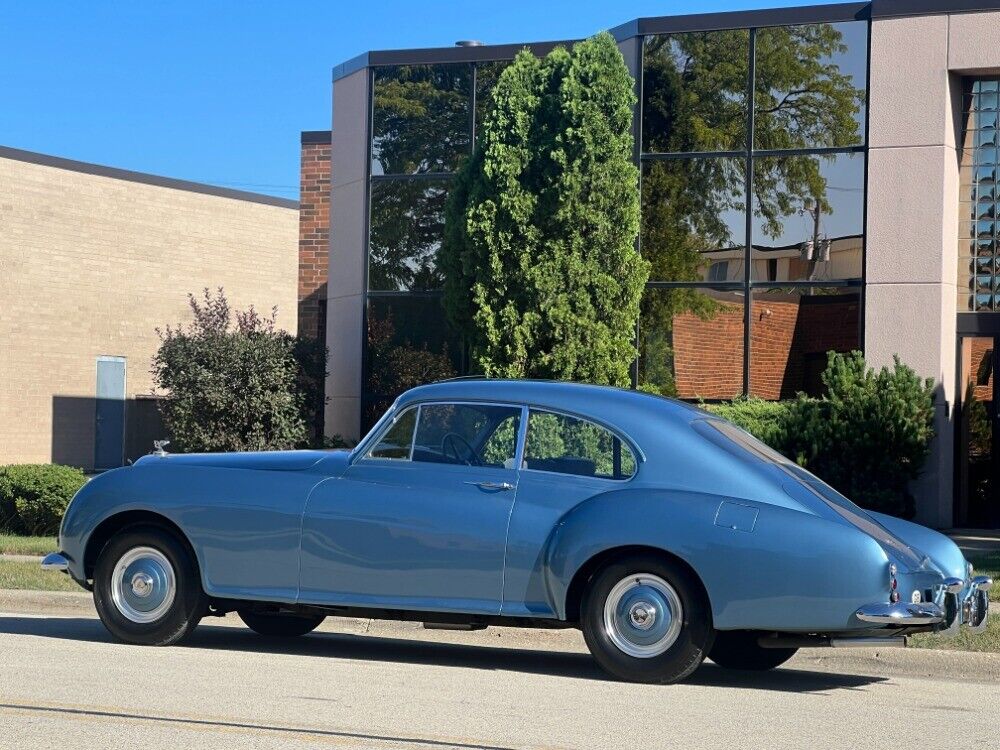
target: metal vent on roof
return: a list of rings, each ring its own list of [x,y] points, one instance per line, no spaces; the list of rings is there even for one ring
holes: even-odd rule
[[[460,40],[455,42],[455,46],[460,47],[475,47],[482,46],[485,44],[479,40]]]

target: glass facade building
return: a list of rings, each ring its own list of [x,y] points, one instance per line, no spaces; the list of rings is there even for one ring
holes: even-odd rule
[[[822,392],[827,353],[861,350],[873,367],[893,366],[895,357],[935,383],[933,447],[921,476],[912,483],[919,519],[932,525],[1000,523],[1000,443],[992,438],[1000,426],[1000,356],[1000,222],[996,184],[1000,155],[1000,11],[990,0],[873,0],[778,9],[639,18],[610,30],[636,85],[632,131],[641,219],[635,248],[651,265],[636,328],[620,333],[636,351],[630,369],[633,386],[697,403],[748,395],[772,400]],[[472,371],[462,332],[451,329],[442,302],[443,275],[437,263],[450,187],[463,162],[473,153],[501,74],[522,48],[540,56],[572,41],[367,52],[334,68],[326,338],[331,352],[326,431],[352,438],[369,426],[399,392],[421,383]]]
[[[865,20],[638,36],[630,66],[637,76],[636,159],[640,169],[641,227],[637,248],[652,266],[635,332],[634,384],[673,397],[712,400],[748,394],[774,399],[817,390],[827,352],[861,348],[869,23]],[[476,144],[476,130],[489,110],[492,88],[508,60],[371,66],[365,356],[363,420],[370,425],[399,392],[428,378],[464,374],[470,369],[460,332],[450,330],[441,303],[442,278],[436,263],[450,181]]]

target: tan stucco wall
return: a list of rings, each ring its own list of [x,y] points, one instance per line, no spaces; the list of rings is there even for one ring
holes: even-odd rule
[[[890,364],[895,353],[924,376],[933,377],[940,384],[936,406],[937,437],[925,473],[914,487],[920,522],[941,527],[951,526],[953,516],[956,373],[957,253],[958,246],[960,109],[962,74],[1000,71],[1000,53],[995,42],[1000,36],[1000,13],[977,13],[873,20],[871,64],[865,344],[868,360],[875,365]]]
[[[327,344],[330,351],[329,374],[326,384],[327,403],[324,424],[325,434],[358,439],[361,411],[365,266],[366,196],[368,143],[367,122],[369,71],[364,69],[334,82],[333,137],[331,156],[330,244],[327,296]]]
[[[46,462],[55,459],[87,468],[93,466],[96,357],[103,355],[126,357],[126,396],[151,393],[150,361],[159,343],[154,328],[191,320],[185,295],[209,287],[224,287],[234,309],[252,304],[264,312],[277,304],[279,327],[296,331],[298,214],[291,208],[144,184],[0,157],[0,462]]]

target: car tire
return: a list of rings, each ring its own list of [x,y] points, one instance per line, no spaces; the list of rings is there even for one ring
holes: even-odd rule
[[[106,627],[117,639],[131,644],[162,646],[176,643],[189,634],[197,625],[207,609],[207,599],[202,589],[196,562],[186,546],[167,530],[154,527],[134,527],[125,530],[109,540],[101,552],[95,566],[93,596],[98,615]]]
[[[759,633],[752,631],[718,631],[708,657],[718,666],[728,669],[755,671],[764,671],[773,669],[785,663],[797,652],[798,648],[764,648],[758,644]]]
[[[581,626],[588,647],[598,664],[612,676],[626,681],[665,684],[683,680],[699,667],[711,647],[714,634],[709,603],[700,582],[683,566],[668,559],[651,556],[635,556],[616,561],[602,568],[592,580],[582,603]]]
[[[300,615],[257,612],[250,610],[239,610],[238,614],[241,619],[250,629],[263,636],[276,637],[292,637],[303,636],[316,629],[326,618],[322,615]]]

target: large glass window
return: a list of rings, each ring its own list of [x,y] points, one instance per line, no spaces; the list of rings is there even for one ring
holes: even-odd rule
[[[755,32],[755,147],[759,149],[788,149],[855,146],[863,144],[865,131],[868,24],[863,21],[832,24],[819,24],[762,28]]]
[[[747,111],[747,87],[749,71],[749,30],[742,29],[646,37],[643,45],[642,146],[644,152],[677,153],[742,150],[746,139]]]
[[[966,83],[964,102],[964,133],[961,166],[958,290],[958,311],[963,312],[991,312],[1000,310],[1000,234],[998,230],[998,205],[1000,201],[997,184],[1000,161],[998,157],[998,118],[1000,114],[1000,78],[973,79]]]
[[[442,288],[442,279],[437,268],[437,254],[442,240],[448,181],[433,179],[396,179],[374,181],[371,186],[368,286],[370,290],[433,290]]]
[[[864,198],[864,154],[841,154],[758,158],[754,160],[752,266],[752,279],[756,281],[819,281],[860,279],[862,274]]]
[[[647,288],[642,300],[638,332],[639,355],[637,371],[639,388],[665,396],[689,399],[729,399],[743,394],[744,384],[744,300],[742,291],[727,291],[704,288],[683,288]]]
[[[642,220],[639,247],[653,267],[637,330],[638,358],[635,371],[638,386],[666,395],[689,399],[726,399],[750,393],[768,398],[787,398],[799,391],[817,393],[827,351],[847,351],[860,347],[859,315],[865,246],[864,224],[866,149],[868,21],[854,21],[650,36],[644,39],[642,70]],[[970,221],[965,228],[970,242],[994,227]],[[965,261],[976,261],[970,249]]]
[[[439,295],[369,296],[367,310],[367,333],[362,406],[364,429],[375,423],[402,392],[418,385],[455,376],[462,370],[462,355],[460,343],[447,324]]]
[[[750,395],[766,399],[794,398],[799,391],[816,396],[823,394],[822,374],[826,367],[829,351],[846,353],[860,348],[860,294],[858,288],[786,287],[753,290],[751,309],[750,364]]]
[[[643,255],[651,264],[650,280],[686,282],[712,280],[742,282],[745,256],[746,232],[744,185],[746,160],[737,158],[697,158],[644,162],[642,176],[642,212],[641,247]]]
[[[380,175],[454,171],[468,154],[471,144],[471,117],[472,67],[467,64],[441,64],[380,67],[374,71],[372,114],[372,175]]]

